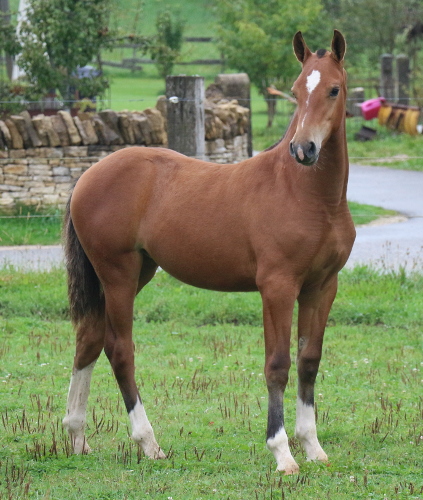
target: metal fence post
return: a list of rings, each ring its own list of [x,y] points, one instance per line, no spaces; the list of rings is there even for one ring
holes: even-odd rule
[[[168,130],[168,147],[187,156],[203,159],[205,155],[205,123],[204,100],[205,96],[204,85],[204,78],[199,76],[190,76],[181,75],[177,76],[167,76],[166,81],[166,86]]]

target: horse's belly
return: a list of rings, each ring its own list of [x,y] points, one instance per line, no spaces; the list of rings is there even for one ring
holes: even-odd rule
[[[159,249],[148,252],[158,265],[171,275],[183,282],[201,288],[220,291],[257,291],[255,267],[246,252],[238,252],[234,249],[224,252],[216,252],[216,249],[198,248],[192,247],[179,249],[177,245],[161,245]]]

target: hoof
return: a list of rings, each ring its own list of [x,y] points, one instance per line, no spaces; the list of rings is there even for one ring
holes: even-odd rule
[[[298,474],[299,472],[299,467],[297,463],[295,462],[287,464],[279,466],[278,466],[276,471],[279,472],[284,472],[286,476],[287,475],[291,475]]]
[[[160,447],[157,443],[155,443],[147,445],[143,445],[141,442],[141,446],[145,455],[149,458],[155,460],[165,459],[168,457],[167,456]]]
[[[73,446],[73,454],[86,455],[90,453],[91,453],[91,449],[85,439],[76,439],[72,442]]]

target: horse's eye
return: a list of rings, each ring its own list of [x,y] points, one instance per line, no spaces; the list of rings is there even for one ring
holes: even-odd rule
[[[339,87],[336,87],[332,88],[332,89],[330,93],[330,97],[337,97],[339,93]]]

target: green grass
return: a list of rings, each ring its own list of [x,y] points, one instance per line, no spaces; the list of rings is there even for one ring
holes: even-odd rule
[[[366,165],[386,166],[391,168],[411,170],[419,171],[423,171],[423,135],[409,136],[411,135],[397,133],[389,130],[385,127],[379,126],[376,120],[366,122],[359,118],[347,119],[349,143],[348,141],[349,155],[351,163],[358,163]],[[377,139],[371,141],[363,142],[353,140],[354,135],[363,125],[373,128],[377,131]]]
[[[58,244],[61,238],[62,211],[55,207],[48,208],[18,207],[13,213],[7,212],[0,212],[0,246],[29,245],[47,245]]]
[[[423,460],[422,419],[422,336],[423,276],[400,273],[381,275],[364,267],[341,273],[339,294],[329,319],[322,363],[317,382],[317,406],[319,437],[331,461],[327,465],[308,463],[294,438],[290,444],[302,470],[298,477],[284,477],[274,471],[275,461],[264,445],[266,418],[266,388],[262,374],[263,350],[259,294],[224,294],[192,289],[161,273],[144,289],[136,303],[134,334],[138,383],[159,442],[171,455],[168,460],[154,462],[140,456],[128,436],[127,414],[104,354],[100,359],[94,373],[88,411],[89,436],[93,454],[82,457],[69,455],[69,443],[61,428],[72,361],[73,335],[66,314],[65,278],[63,272],[19,274],[8,270],[0,271],[0,382],[2,389],[0,403],[0,498],[11,499],[196,499],[353,499],[422,499],[423,493],[421,466]],[[296,380],[294,365],[286,395],[286,418],[288,433],[292,436],[295,416]]]

